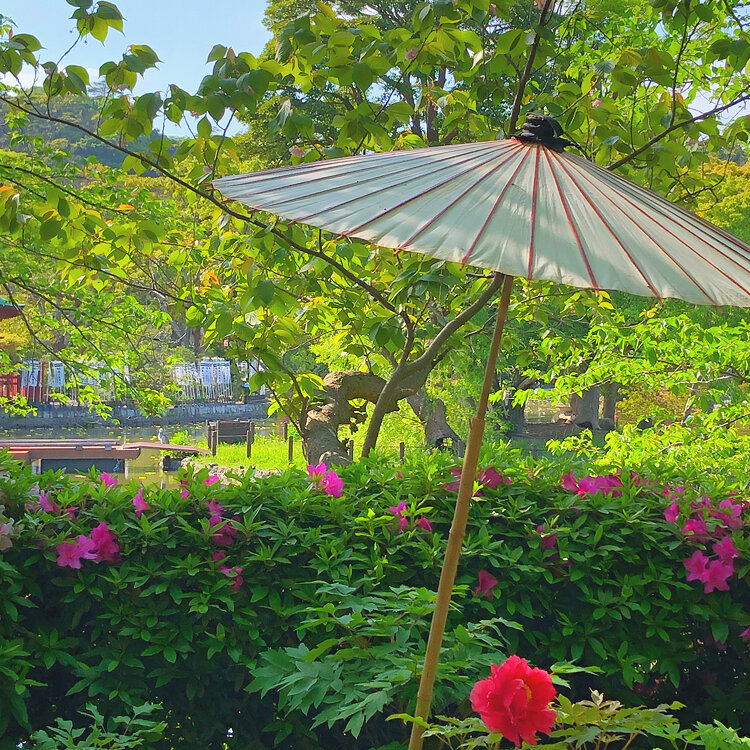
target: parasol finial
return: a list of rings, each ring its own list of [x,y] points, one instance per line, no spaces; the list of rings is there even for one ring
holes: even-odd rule
[[[517,140],[527,143],[537,143],[545,146],[557,152],[562,152],[566,146],[575,145],[572,141],[560,137],[564,132],[561,125],[551,116],[529,113],[526,117],[526,121],[520,134],[512,136]]]

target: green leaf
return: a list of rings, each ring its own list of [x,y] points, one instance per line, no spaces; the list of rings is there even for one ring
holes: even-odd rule
[[[275,290],[275,286],[273,282],[267,279],[260,282],[255,288],[254,297],[261,302],[264,306],[268,306],[274,297]]]

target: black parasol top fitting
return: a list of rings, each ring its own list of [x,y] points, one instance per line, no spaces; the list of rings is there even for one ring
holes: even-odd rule
[[[538,143],[557,152],[563,152],[566,146],[574,145],[573,142],[561,137],[564,131],[559,123],[551,116],[528,113],[521,133],[511,137],[525,143]]]

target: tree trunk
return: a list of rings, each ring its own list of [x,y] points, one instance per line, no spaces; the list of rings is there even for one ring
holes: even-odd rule
[[[571,394],[570,401],[571,409],[574,415],[573,422],[580,427],[586,428],[594,431],[600,429],[599,416],[600,390],[597,385],[584,391],[582,395],[575,394]]]
[[[423,425],[426,445],[441,449],[446,448],[445,441],[450,438],[452,452],[460,454],[463,443],[460,436],[448,425],[445,404],[441,398],[430,399],[423,388],[406,400]]]
[[[483,308],[509,278],[500,273],[495,273],[483,291],[474,301],[451,320],[447,322],[433,338],[426,350],[415,360],[407,362],[413,343],[413,327],[408,327],[407,339],[401,360],[382,390],[373,410],[362,450],[362,456],[366,458],[375,447],[384,416],[387,412],[395,411],[399,400],[414,394],[423,387],[432,369],[445,353],[442,348],[447,345],[451,336]]]
[[[620,384],[615,382],[611,382],[602,387],[603,392],[602,415],[600,421],[600,426],[605,429],[614,429],[616,425],[616,412],[617,406],[620,396],[619,394]]]
[[[535,378],[524,377],[517,371],[512,374],[510,384],[503,397],[502,406],[503,418],[511,424],[511,434],[522,434],[526,425],[525,416],[525,404],[519,405],[514,404],[515,395],[518,390],[524,390],[529,387],[535,382]],[[496,390],[500,389],[500,382],[498,379]]]
[[[366,417],[364,410],[354,408],[350,402],[357,399],[363,399],[372,403],[376,403],[386,381],[382,378],[372,374],[353,371],[328,373],[323,380],[324,399],[322,404],[308,410],[303,427],[303,450],[306,460],[311,464],[323,463],[346,465],[350,463],[346,445],[338,437],[339,427],[346,424],[363,422]]]
[[[504,406],[504,416],[510,424],[512,434],[519,434],[523,433],[525,426],[525,405],[514,405],[513,401],[515,390],[509,393]]]

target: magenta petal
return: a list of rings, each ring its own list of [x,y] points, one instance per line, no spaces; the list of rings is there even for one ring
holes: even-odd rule
[[[674,502],[665,510],[664,514],[665,520],[671,523],[676,523],[676,521],[680,511],[679,505],[675,502]]]
[[[427,532],[432,533],[433,529],[430,522],[426,517],[423,516],[418,519],[416,523],[417,527]]]
[[[477,595],[484,595],[488,598],[493,598],[492,590],[498,583],[499,580],[483,569],[478,572],[478,584],[473,591]]]
[[[150,509],[150,505],[144,500],[143,495],[143,488],[141,487],[133,498],[132,503],[134,507],[136,515],[140,517],[144,511]]]
[[[690,581],[697,580],[703,580],[709,559],[702,551],[696,550],[691,557],[684,560],[683,564],[687,572],[686,580]]]
[[[111,476],[108,472],[104,472],[100,475],[99,479],[105,486],[107,489],[114,486],[118,485],[118,478]]]

